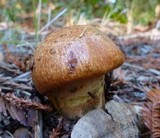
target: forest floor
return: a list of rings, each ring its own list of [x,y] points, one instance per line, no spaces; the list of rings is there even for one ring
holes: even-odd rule
[[[30,71],[31,67],[29,60],[33,55],[35,48],[33,45],[25,44],[22,46],[17,46],[5,43],[0,45],[0,113],[0,137],[19,137],[17,136],[25,137],[26,135],[27,138],[36,136],[46,138],[50,137],[55,138],[68,138],[76,121],[71,121],[66,119],[58,114],[46,97],[44,97],[37,93],[37,92],[33,85]],[[147,92],[148,92],[154,89],[159,89],[160,85],[160,44],[158,39],[152,39],[149,32],[144,32],[121,36],[109,34],[110,38],[118,45],[125,55],[125,63],[120,67],[113,72],[112,80],[110,85],[108,89],[108,92],[113,95],[111,98],[117,101],[128,103],[132,105],[142,106],[147,99]],[[149,134],[149,130],[141,130],[141,136],[145,137]],[[28,36],[26,41],[31,41],[33,36],[29,35]]]

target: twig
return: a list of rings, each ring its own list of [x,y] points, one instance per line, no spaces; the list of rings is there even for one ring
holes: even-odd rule
[[[150,72],[155,74],[159,76],[160,76],[160,71],[159,71],[155,69],[149,69]]]
[[[39,110],[43,110],[52,111],[52,107],[47,105],[42,105],[42,104],[35,101],[28,100],[24,100],[26,99],[16,97],[14,94],[10,93],[5,94],[1,92],[0,93],[0,97],[4,97],[2,98],[7,101],[16,106],[18,106],[22,108],[31,108]]]
[[[63,10],[54,18],[48,23],[40,30],[38,31],[38,35],[39,34],[47,28],[54,22],[68,10],[66,9]]]
[[[51,19],[51,8],[49,6],[48,11],[48,19],[47,23],[48,25]],[[49,27],[49,25],[46,29],[47,32]]]
[[[81,34],[79,35],[80,39],[85,33],[88,27],[87,25],[83,30]]]
[[[160,76],[160,71],[159,71],[155,69],[146,69],[140,66],[132,64],[125,62],[127,63],[122,64],[126,66],[135,68],[141,70],[148,71],[152,73]]]
[[[34,53],[35,49],[34,45],[36,44],[32,42],[32,43],[27,41],[23,41],[23,43],[21,44],[17,44],[16,47],[26,47],[30,48],[33,53]]]
[[[59,122],[56,128],[53,128],[53,129],[49,137],[50,138],[59,138],[59,136],[61,132],[62,128],[62,124],[63,118],[59,118],[59,120],[58,118]]]
[[[144,68],[137,65],[132,64],[125,62],[123,65],[130,67],[131,67],[141,70],[147,70],[145,69]]]
[[[42,128],[43,124],[42,119],[42,115],[41,111],[36,110],[36,117],[34,117],[38,120],[36,121],[37,123],[33,126],[34,132],[34,138],[43,138],[43,132]]]
[[[11,64],[7,64],[3,62],[0,62],[0,68],[1,68],[13,73],[20,74],[21,73],[18,69],[17,71],[17,67],[15,65]],[[13,69],[14,68],[16,69]]]
[[[12,79],[14,80],[19,78],[23,78],[30,77],[31,73],[29,70],[28,72],[26,72],[15,77]]]
[[[40,28],[41,14],[42,2],[42,0],[39,0],[38,5],[38,11],[37,15],[38,13],[38,19],[37,28],[38,32]]]
[[[142,87],[138,86],[137,86],[134,84],[127,81],[126,80],[126,84],[129,85],[129,86],[141,91],[144,92],[144,89]]]
[[[6,85],[10,85],[13,89],[13,87],[19,89],[25,90],[32,91],[32,88],[27,86],[23,84],[19,84],[14,82],[14,81],[11,80],[9,81],[4,82],[1,84]]]
[[[10,132],[6,130],[5,132],[9,135],[10,135],[11,138],[15,138],[14,137]]]

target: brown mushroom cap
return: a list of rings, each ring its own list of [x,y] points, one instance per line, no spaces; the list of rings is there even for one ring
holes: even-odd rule
[[[95,76],[95,77],[107,73],[121,65],[124,61],[124,57],[122,53],[116,45],[103,33],[94,27],[90,26],[75,26],[71,27],[64,28],[50,34],[37,48],[34,55],[34,64],[32,74],[33,81],[38,91],[43,94],[51,92],[55,87],[76,81],[77,80],[81,80]]]

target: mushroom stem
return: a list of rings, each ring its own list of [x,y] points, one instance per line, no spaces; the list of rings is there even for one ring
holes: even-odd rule
[[[104,76],[100,76],[98,77],[90,78],[88,79],[76,81],[75,82],[55,89],[47,95],[59,112],[71,119],[78,117],[81,117],[83,114],[92,109],[105,107],[104,106],[105,102],[104,91]]]

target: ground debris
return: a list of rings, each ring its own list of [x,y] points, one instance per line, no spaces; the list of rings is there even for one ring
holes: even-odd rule
[[[21,132],[17,129],[23,128],[25,125],[31,137],[38,134],[45,138],[51,137],[52,138],[69,138],[74,125],[76,121],[70,121],[60,116],[56,111],[50,112],[46,112],[46,110],[51,110],[51,106],[45,106],[46,100],[48,103],[48,99],[42,98],[36,91],[33,85],[30,70],[32,65],[33,64],[27,61],[32,61],[33,51],[34,53],[34,47],[30,46],[20,46],[22,47],[9,46],[4,44],[3,46],[0,46],[0,90],[1,88],[0,97],[0,112],[2,112],[0,115],[0,129],[3,128],[2,131],[3,134],[12,135],[16,131]],[[147,92],[153,89],[159,89],[160,85],[160,63],[160,46],[158,41],[154,41],[150,39],[149,34],[147,37],[143,37],[143,33],[141,37],[124,37],[124,39],[119,37],[114,37],[114,40],[124,53],[126,57],[125,63],[121,67],[117,69],[113,73],[113,79],[106,83],[107,89],[113,96],[112,98],[117,101],[129,103],[133,105],[138,105],[142,106],[145,101],[147,101]],[[38,127],[41,127],[43,132],[42,134],[38,133]],[[146,136],[147,131],[143,131],[143,134],[139,134],[142,136]],[[33,100],[33,97],[38,97],[40,101]],[[40,125],[37,122],[38,120],[44,123]],[[42,114],[42,118],[38,117],[38,113]],[[28,62],[31,66],[27,67]],[[39,113],[39,109],[42,110]]]
[[[59,122],[56,128],[53,128],[53,129],[49,137],[50,138],[58,138],[62,130],[62,118],[59,118]]]
[[[149,129],[151,134],[153,138],[159,138],[160,136],[160,121],[159,123],[160,115],[160,99],[159,101],[160,97],[160,89],[158,90],[159,89],[155,89],[147,93],[147,102],[144,104],[143,109],[143,114],[144,122]]]
[[[9,103],[14,106],[16,106],[20,108],[26,108],[24,109],[28,108],[32,108],[37,110],[41,110],[52,111],[52,107],[48,106],[49,105],[44,105],[40,103],[29,99],[30,100],[24,100],[26,99],[16,97],[14,94],[10,93],[5,94],[1,93],[0,94],[0,98],[4,99],[0,101],[5,101]]]
[[[31,122],[31,118],[30,121],[28,118],[28,121],[26,116],[30,117],[28,115],[30,110],[28,111],[29,108],[37,109],[33,111],[40,110],[44,110],[51,111],[52,109],[51,107],[43,105],[42,104],[32,100],[33,101],[29,100],[24,100],[26,99],[16,97],[15,95],[10,93],[4,94],[1,92],[0,93],[0,113],[3,113],[3,115],[7,116],[9,112],[9,116],[10,114],[12,118],[18,121],[25,126],[33,126]],[[35,116],[34,115],[32,119],[34,119]]]
[[[146,96],[147,92],[153,89],[158,88],[160,87],[160,63],[159,65],[160,53],[159,52],[160,46],[157,39],[157,41],[150,40],[150,38],[148,37],[143,36],[141,37],[143,38],[134,36],[136,37],[124,37],[124,39],[119,37],[118,39],[114,38],[114,39],[124,53],[126,57],[125,63],[119,68],[114,71],[113,74],[113,82],[110,89],[111,89],[112,93],[116,94],[116,96],[117,100],[124,101],[128,103],[138,104],[141,105],[147,99]]]
[[[48,105],[42,104],[40,100],[35,100],[40,98],[33,86],[31,78],[31,74],[29,70],[27,70],[25,62],[32,56],[34,49],[26,46],[22,47],[8,46],[4,44],[0,48],[1,52],[0,67],[0,116],[3,116],[0,119],[0,126],[2,129],[2,135],[0,133],[0,137],[1,136],[4,136],[5,132],[6,131],[12,134],[15,132],[15,134],[24,135],[19,132],[23,132],[20,128],[26,126],[25,130],[28,129],[28,134],[29,132],[30,137],[38,136],[39,137],[43,137],[43,134],[41,130],[44,127],[39,123],[43,121],[40,117],[41,110],[47,111],[47,112],[52,110],[52,107]],[[15,121],[16,122],[20,125],[15,125],[18,127],[12,127],[12,123],[13,125]]]

